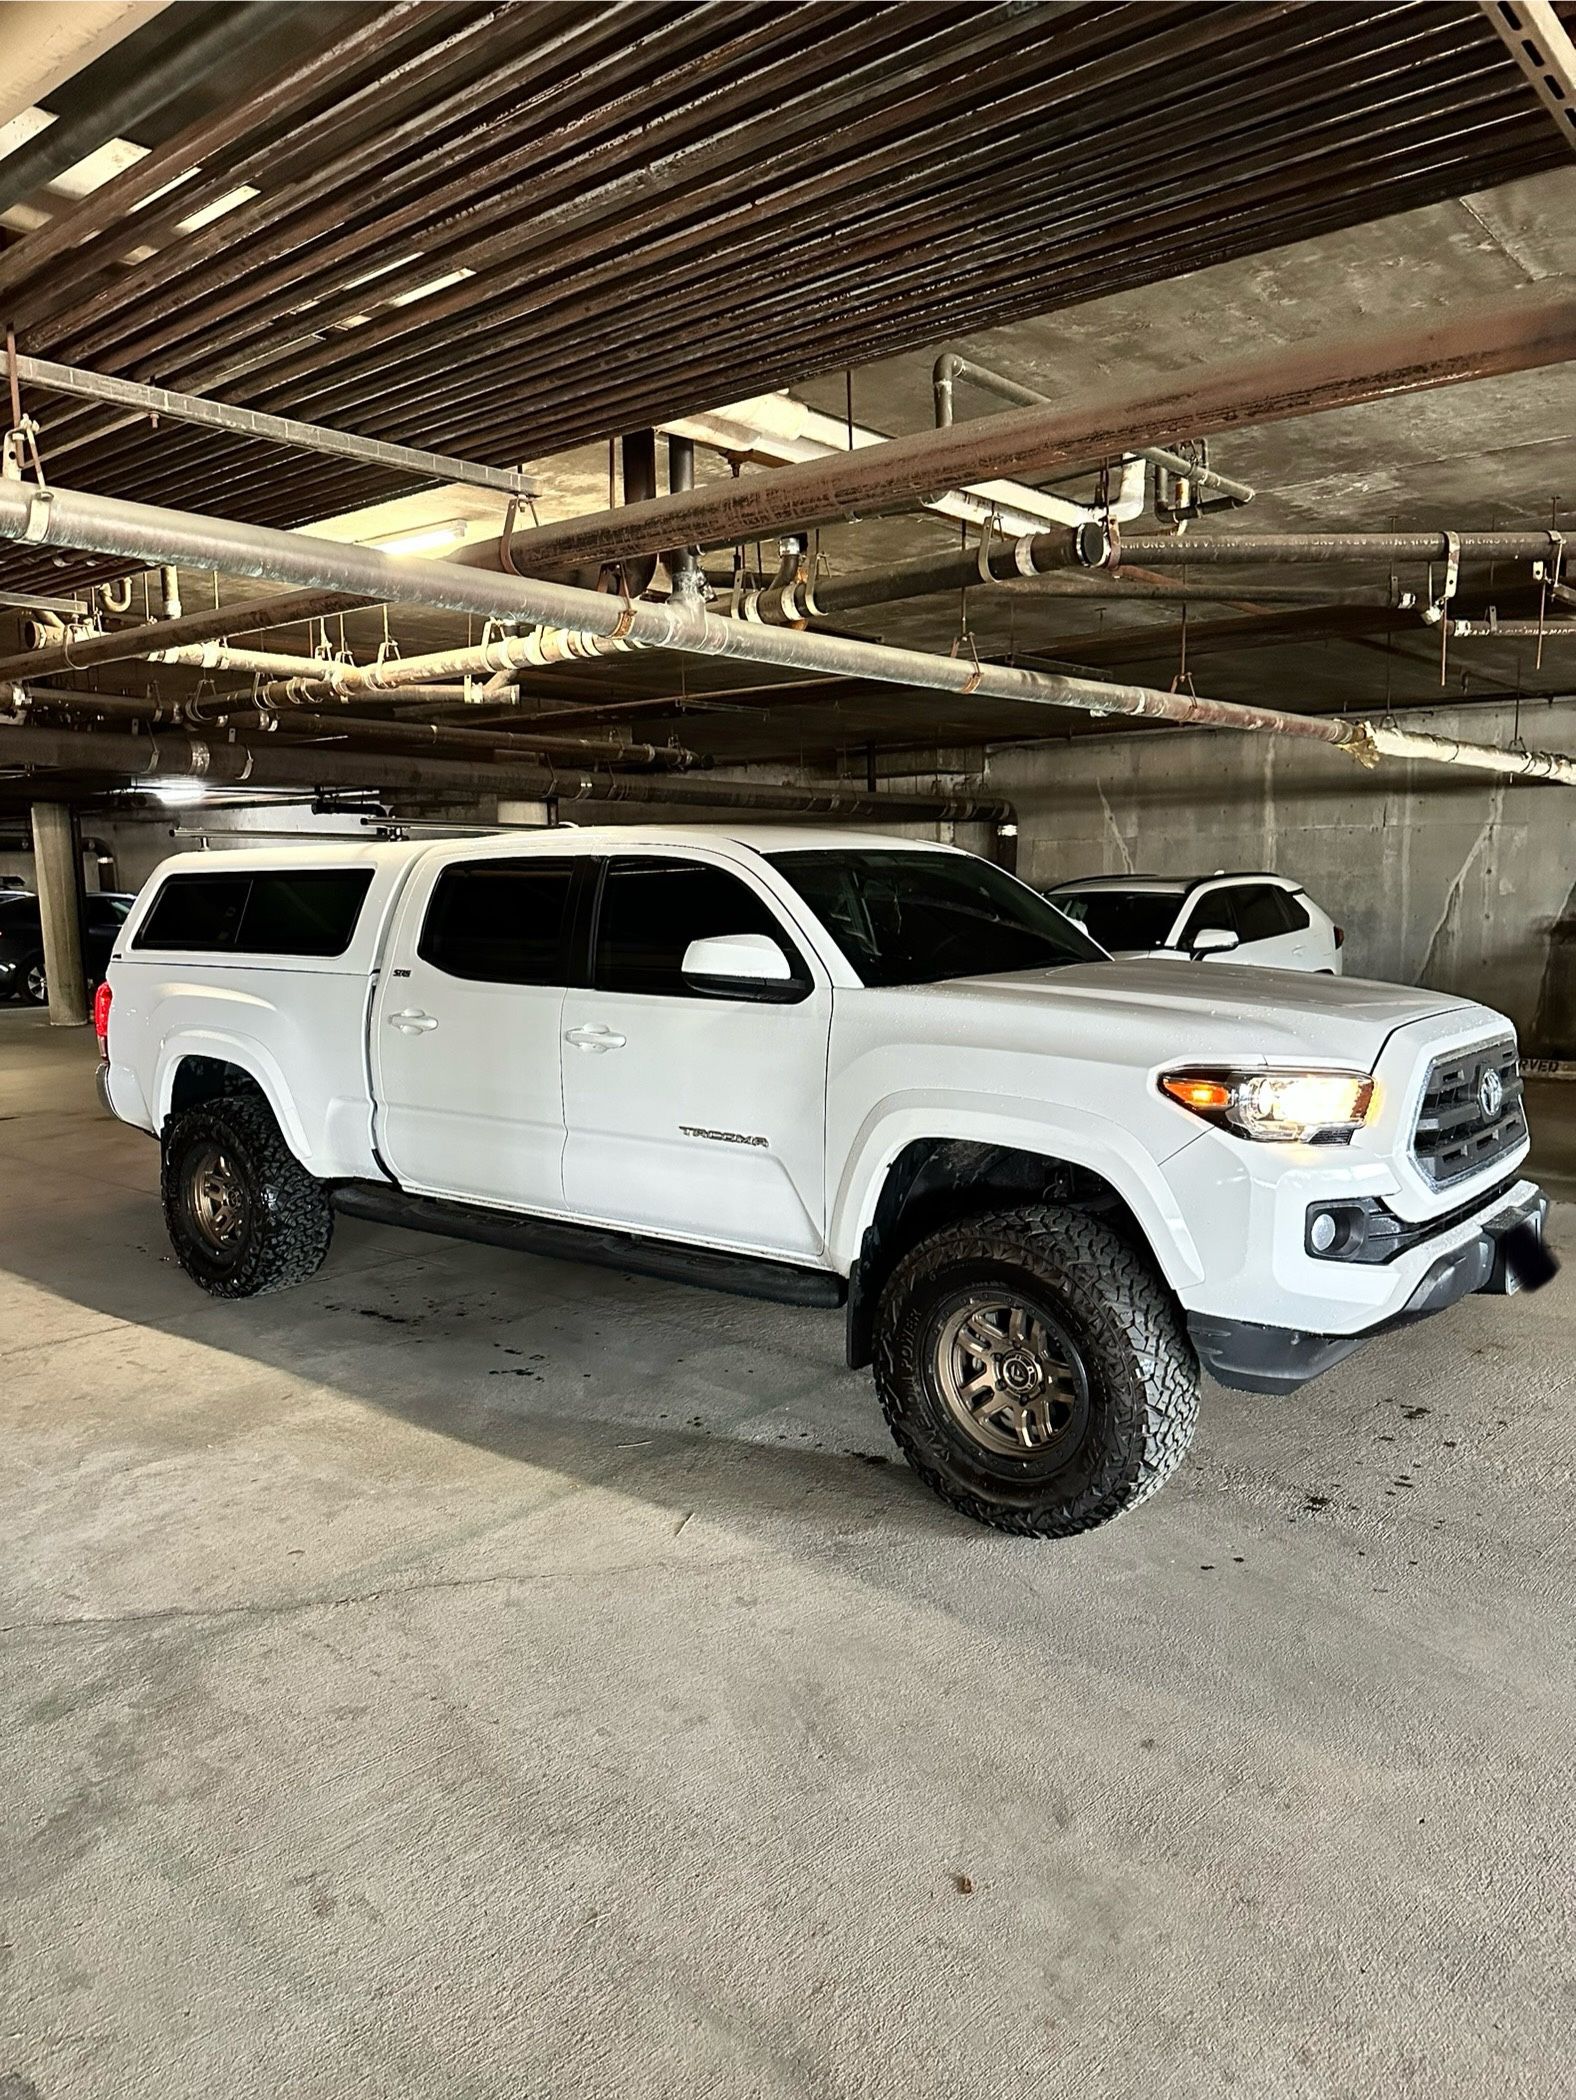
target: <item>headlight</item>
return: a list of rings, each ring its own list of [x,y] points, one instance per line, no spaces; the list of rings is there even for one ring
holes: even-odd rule
[[[1376,1090],[1371,1076],[1333,1071],[1254,1072],[1212,1069],[1171,1072],[1160,1077],[1160,1090],[1183,1107],[1248,1139],[1284,1142],[1347,1142],[1369,1117]]]

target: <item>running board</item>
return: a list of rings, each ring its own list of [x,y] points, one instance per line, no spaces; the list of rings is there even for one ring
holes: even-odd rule
[[[831,1309],[843,1304],[846,1294],[845,1279],[831,1272],[585,1225],[419,1196],[377,1182],[351,1181],[333,1187],[333,1207],[347,1215],[472,1242],[492,1244],[523,1253],[582,1262],[776,1302]]]

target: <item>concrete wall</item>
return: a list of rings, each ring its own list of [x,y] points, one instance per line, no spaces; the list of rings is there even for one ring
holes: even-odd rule
[[[1347,972],[1469,994],[1511,1014],[1529,1052],[1576,1056],[1576,792],[1558,786],[1514,783],[1453,768],[1386,763],[1369,774],[1341,754],[1276,738],[1201,731],[1133,735],[997,750],[987,759],[988,784],[1018,804],[1020,873],[1036,884],[1091,871],[1207,872],[1216,868],[1264,868],[1297,877],[1347,931]],[[1514,735],[1513,708],[1476,706],[1407,717],[1407,727],[1506,745]],[[1576,746],[1575,698],[1523,708],[1521,734],[1534,747],[1569,750]]]

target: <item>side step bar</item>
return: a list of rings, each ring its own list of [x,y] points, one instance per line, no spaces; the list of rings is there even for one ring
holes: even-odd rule
[[[810,1307],[834,1308],[843,1304],[848,1286],[834,1273],[753,1256],[740,1255],[596,1227],[419,1196],[376,1182],[352,1181],[336,1185],[332,1191],[333,1206],[346,1215],[540,1256],[566,1259],[729,1292],[736,1295]]]

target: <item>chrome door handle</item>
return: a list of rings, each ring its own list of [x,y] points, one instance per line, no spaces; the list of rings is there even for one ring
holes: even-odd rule
[[[408,1009],[388,1015],[389,1023],[403,1032],[412,1034],[432,1031],[439,1026],[438,1020],[419,1010]]]
[[[564,1040],[582,1051],[607,1051],[623,1047],[627,1040],[624,1035],[597,1024],[586,1024],[565,1032]]]

